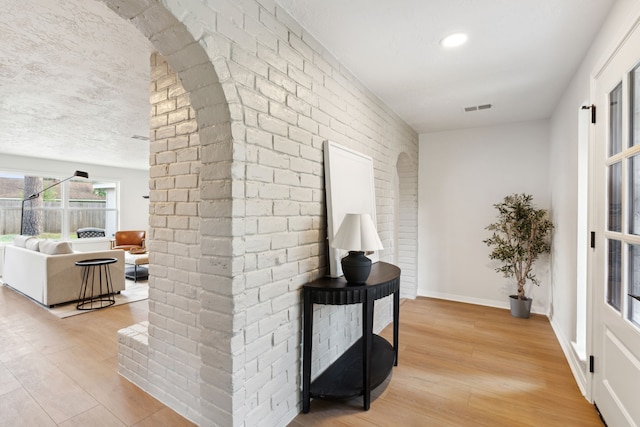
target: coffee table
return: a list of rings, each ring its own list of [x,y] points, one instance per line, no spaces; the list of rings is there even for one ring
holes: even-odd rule
[[[148,267],[144,267],[143,264],[148,266],[149,262],[149,253],[137,254],[131,254],[128,250],[125,254],[125,265],[129,265],[131,267],[125,267],[125,278],[132,280],[136,282],[139,280],[144,280],[148,279]]]

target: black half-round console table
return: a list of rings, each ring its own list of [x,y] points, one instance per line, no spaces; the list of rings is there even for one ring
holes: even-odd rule
[[[348,285],[344,277],[336,278],[320,278],[303,286],[303,413],[309,412],[311,398],[346,398],[363,395],[363,405],[365,410],[370,409],[371,391],[387,378],[393,366],[398,366],[398,339],[400,268],[394,265],[382,262],[373,263],[370,275],[364,285]],[[311,383],[311,376],[313,322],[313,304],[343,305],[362,303],[362,337],[347,350],[331,365]],[[393,347],[387,340],[373,333],[374,301],[393,294]]]

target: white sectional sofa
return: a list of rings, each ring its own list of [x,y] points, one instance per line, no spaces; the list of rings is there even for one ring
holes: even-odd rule
[[[88,252],[73,252],[68,242],[59,242],[37,239],[32,237],[18,236],[12,245],[6,245],[4,253],[4,267],[2,281],[10,287],[44,305],[49,306],[77,300],[79,295],[82,281],[82,268],[75,265],[76,261],[104,258],[116,258],[117,262],[109,265],[114,293],[125,289],[124,260],[124,251],[111,250]]]

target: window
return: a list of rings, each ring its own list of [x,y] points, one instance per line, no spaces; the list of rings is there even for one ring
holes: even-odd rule
[[[69,240],[76,238],[76,229],[90,227],[105,229],[107,237],[111,235],[116,229],[118,213],[117,208],[116,183],[92,181],[80,177],[61,182],[61,178],[4,173],[0,172],[0,242],[11,242],[13,237],[21,232],[45,238]],[[30,195],[37,195],[30,199]]]

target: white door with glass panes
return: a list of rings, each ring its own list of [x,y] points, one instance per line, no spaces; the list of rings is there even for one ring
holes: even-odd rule
[[[597,113],[592,167],[595,189],[595,197],[592,207],[596,237],[591,267],[592,310],[591,347],[593,357],[592,398],[607,424],[612,427],[640,426],[640,301],[633,296],[640,298],[640,31],[636,28],[594,76],[592,90],[593,100]]]

